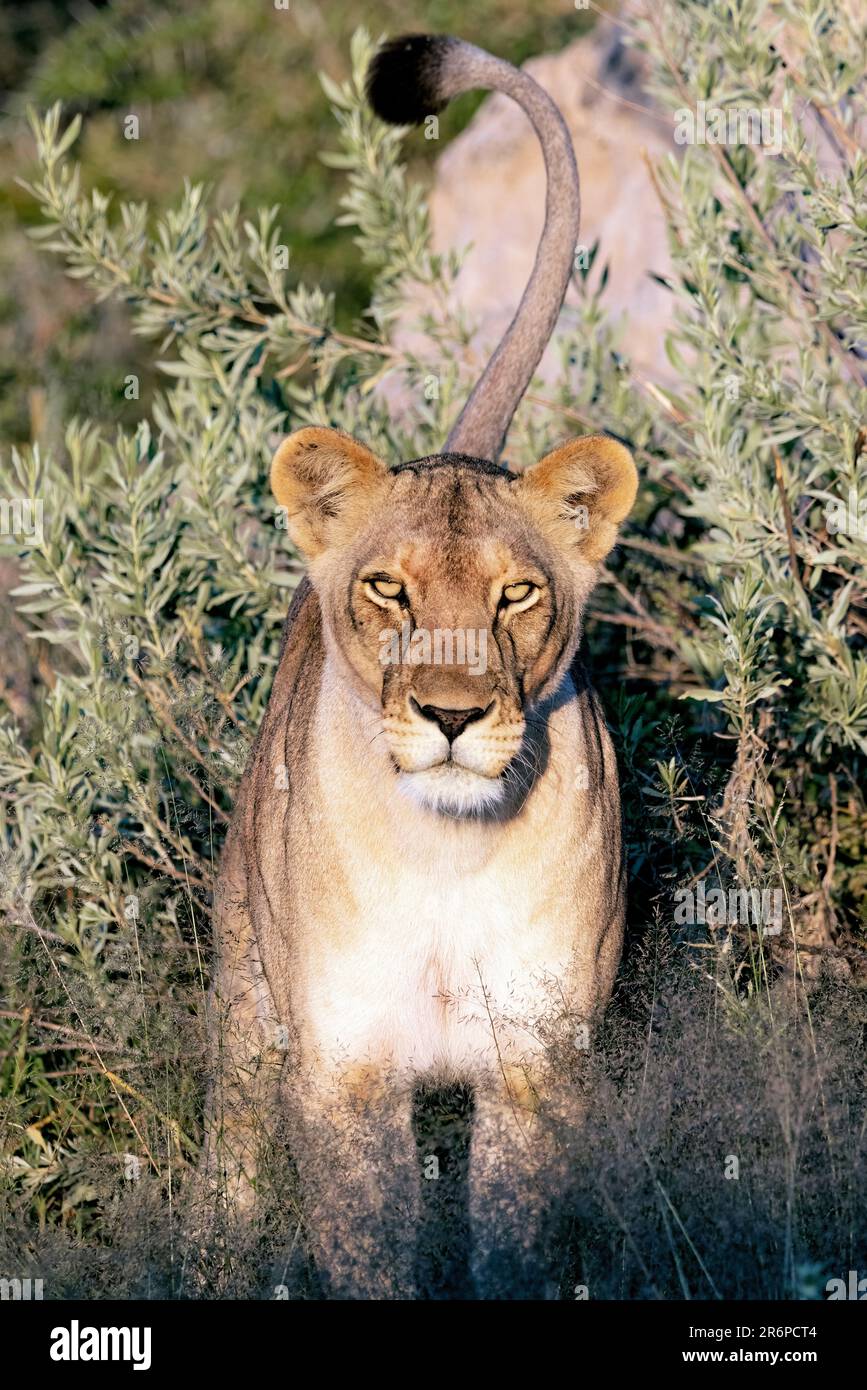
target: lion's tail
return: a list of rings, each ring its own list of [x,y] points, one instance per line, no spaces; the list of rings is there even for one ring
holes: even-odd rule
[[[547,178],[546,216],[534,267],[514,318],[465,405],[446,442],[445,449],[496,461],[515,411],[552,335],[572,271],[580,218],[579,180],[570,136],[558,108],[540,86],[526,74],[484,50],[453,37],[409,35],[384,44],[373,59],[367,78],[367,93],[371,106],[381,118],[394,124],[417,124],[442,109],[454,96],[476,88],[495,89],[513,98],[525,110],[538,136],[545,159]]]

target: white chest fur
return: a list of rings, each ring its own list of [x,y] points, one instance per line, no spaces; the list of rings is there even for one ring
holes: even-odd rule
[[[518,816],[496,824],[450,822],[400,796],[385,754],[358,737],[358,711],[326,682],[316,733],[316,782],[306,820],[324,851],[316,872],[305,873],[297,906],[300,919],[292,981],[293,1011],[300,1024],[305,1049],[327,1067],[371,1063],[409,1073],[473,1074],[506,1061],[527,1060],[540,1052],[548,1018],[571,1000],[577,958],[591,958],[598,929],[594,887],[607,847],[582,774],[582,732],[574,700],[564,702],[551,718],[551,747],[546,772]]]

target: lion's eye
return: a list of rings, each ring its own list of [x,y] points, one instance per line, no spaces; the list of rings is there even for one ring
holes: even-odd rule
[[[403,586],[400,582],[387,578],[373,578],[367,581],[370,588],[377,594],[382,597],[390,599],[398,598],[403,593]]]
[[[536,586],[528,582],[517,582],[505,586],[503,590],[503,598],[509,603],[518,603],[529,597],[536,587]]]

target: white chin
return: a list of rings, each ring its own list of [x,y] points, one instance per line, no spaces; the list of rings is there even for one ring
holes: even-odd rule
[[[473,815],[492,809],[501,803],[505,796],[505,785],[502,779],[487,777],[450,762],[412,773],[403,772],[398,775],[398,786],[402,793],[417,804],[431,810],[457,815]]]

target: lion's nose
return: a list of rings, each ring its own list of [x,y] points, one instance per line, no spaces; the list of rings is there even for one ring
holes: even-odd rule
[[[437,724],[450,743],[454,742],[469,724],[481,718],[488,711],[480,707],[464,708],[458,709],[441,707],[429,704],[420,707],[413,699],[413,704],[422,716]]]

